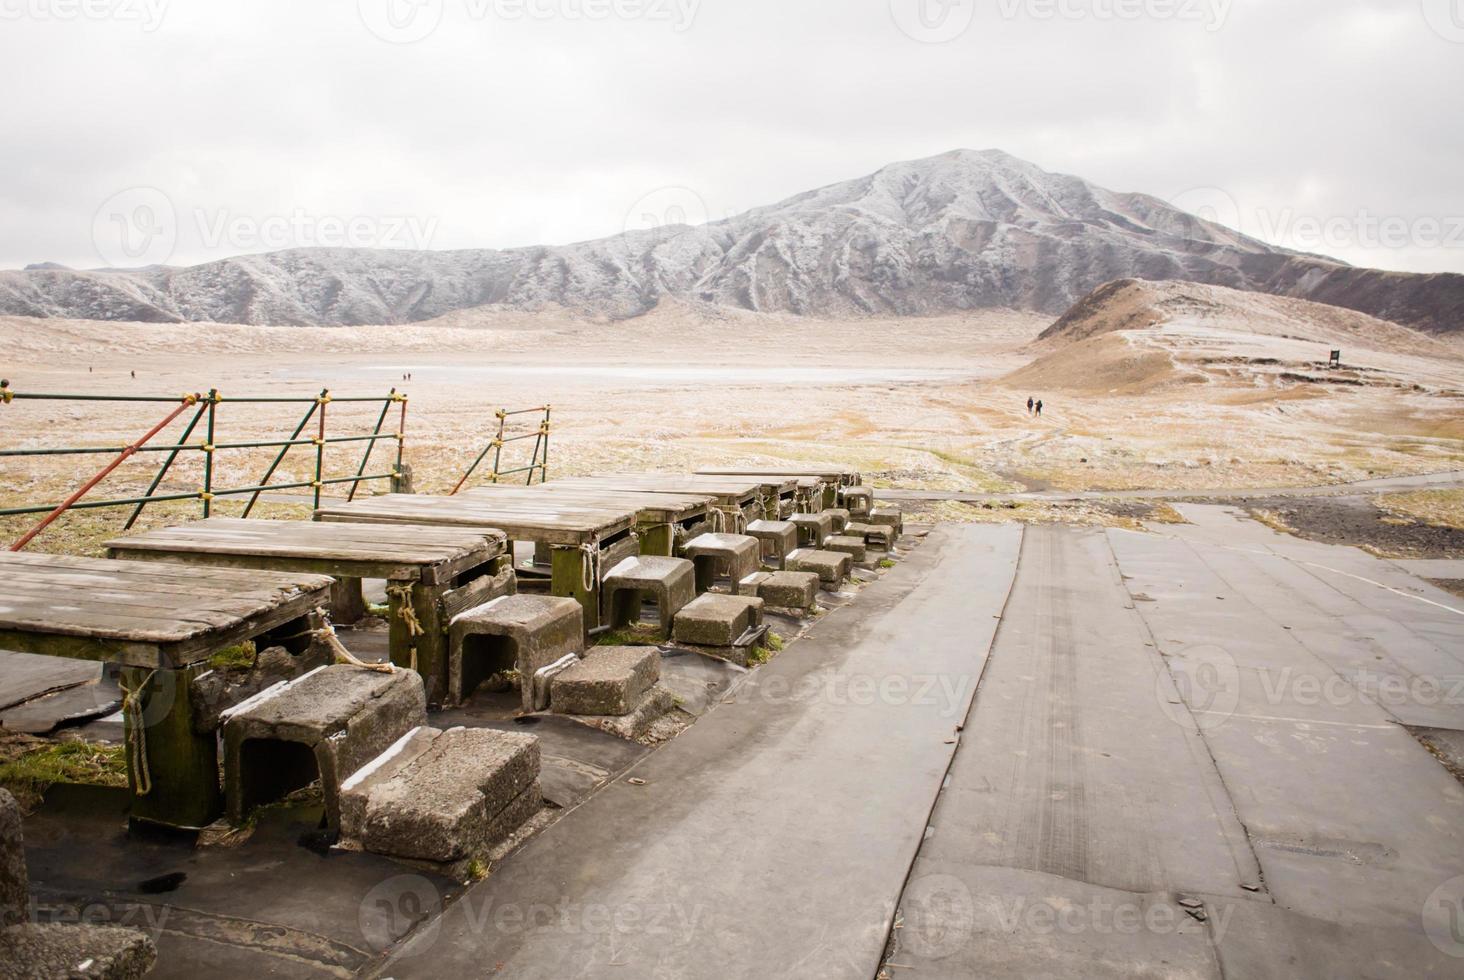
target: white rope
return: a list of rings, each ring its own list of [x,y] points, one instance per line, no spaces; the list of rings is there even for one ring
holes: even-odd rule
[[[376,672],[393,673],[398,669],[391,662],[379,663],[366,662],[356,658],[343,644],[322,608],[316,611],[321,620],[322,626],[311,631],[312,638],[324,643],[332,651],[334,662]],[[416,670],[416,648],[414,643],[412,650],[412,669]]]
[[[591,593],[597,590],[599,582],[599,549],[596,543],[586,543],[579,546],[582,557],[582,584],[584,592]]]
[[[153,787],[149,764],[147,759],[145,727],[141,699],[146,689],[159,671],[153,670],[135,689],[129,690],[125,684],[120,685],[123,696],[122,710],[128,722],[127,749],[134,778],[134,794],[141,797],[149,796]]]

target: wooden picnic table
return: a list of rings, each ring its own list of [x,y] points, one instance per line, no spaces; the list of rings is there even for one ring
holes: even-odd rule
[[[815,497],[808,492],[815,489],[808,481],[817,481],[818,496],[823,498],[818,510],[831,509],[838,506],[838,490],[845,487],[861,485],[862,475],[851,467],[827,465],[823,466],[814,465],[805,467],[781,467],[713,468],[698,470],[698,475],[731,477],[762,476],[790,478],[797,479],[806,504],[811,503]]]
[[[641,555],[674,557],[681,544],[706,526],[716,501],[710,494],[675,494],[616,490],[567,484],[555,482],[526,487],[495,485],[477,488],[466,493],[496,500],[541,500],[550,494],[558,501],[581,504],[632,508],[638,513],[637,530],[641,538]]]
[[[642,474],[598,474],[586,477],[561,478],[548,485],[560,484],[597,487],[603,489],[671,494],[708,494],[716,499],[716,509],[725,515],[726,521],[718,530],[738,531],[750,520],[779,516],[777,497],[770,499],[758,481],[748,478],[701,477],[681,474],[646,473]]]
[[[443,497],[409,494],[387,494],[350,502],[331,503],[317,511],[316,520],[329,522],[404,524],[504,532],[508,540],[508,554],[512,554],[512,542],[521,541],[549,547],[551,554],[551,593],[575,598],[584,606],[586,630],[600,625],[600,577],[618,561],[639,552],[633,532],[637,517],[634,508],[562,501],[547,496],[542,500],[497,500],[482,496]]]
[[[258,646],[285,645],[298,654],[308,647],[313,613],[327,604],[333,579],[318,575],[0,552],[0,647],[27,653],[121,664],[132,819],[183,828],[205,827],[222,813],[215,733],[195,731],[191,682],[209,670],[211,656],[250,639]]]
[[[328,575],[336,579],[333,597],[333,620],[338,623],[357,622],[365,612],[360,582],[367,578],[387,580],[391,660],[398,665],[421,673],[430,703],[439,703],[447,692],[447,631],[453,617],[512,590],[511,559],[505,556],[506,538],[501,531],[396,525],[210,518],[202,521],[145,532],[106,543],[110,557],[231,568],[249,568]]]

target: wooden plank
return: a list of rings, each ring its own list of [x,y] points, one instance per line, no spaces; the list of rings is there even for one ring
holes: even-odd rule
[[[629,530],[636,521],[635,511],[625,508],[569,508],[546,500],[545,504],[513,505],[464,496],[450,498],[400,494],[380,496],[348,504],[334,504],[321,508],[316,517],[323,521],[382,522],[404,524],[424,524],[501,530],[512,540],[564,545],[584,544]]]
[[[507,544],[502,535],[484,537],[483,532],[401,525],[300,522],[277,522],[215,519],[111,541],[108,548],[115,557],[241,568],[256,568],[332,575],[339,578],[385,578],[397,580],[445,580],[504,553]],[[341,528],[341,535],[332,534],[332,528]]]
[[[715,497],[708,494],[696,495],[627,491],[591,486],[574,486],[556,483],[549,483],[530,488],[483,487],[468,491],[467,494],[497,500],[524,499],[526,495],[552,496],[557,500],[622,508],[635,509],[642,523],[675,523],[704,516],[716,501]]]

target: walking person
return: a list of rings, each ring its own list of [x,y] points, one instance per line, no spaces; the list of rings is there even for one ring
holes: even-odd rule
[[[1038,399],[1035,404],[1035,411],[1037,416],[1040,417],[1042,414],[1044,405],[1042,400]]]
[[[1030,395],[1027,404],[1027,410],[1029,415],[1033,414],[1034,406],[1034,400]]]

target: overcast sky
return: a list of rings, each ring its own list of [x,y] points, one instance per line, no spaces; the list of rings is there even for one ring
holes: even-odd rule
[[[1419,271],[1464,271],[1464,0],[0,0],[0,268],[49,260],[80,267],[168,260],[179,265],[284,246],[345,243],[448,248],[556,244],[611,235],[656,215],[717,218],[901,161],[961,148],[1001,148],[1050,170],[1077,174],[1111,189],[1169,197],[1259,237],[1365,265]]]

